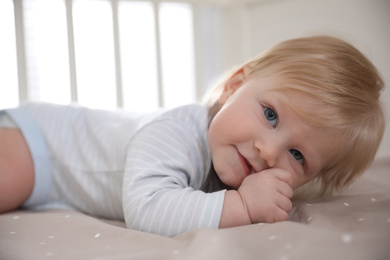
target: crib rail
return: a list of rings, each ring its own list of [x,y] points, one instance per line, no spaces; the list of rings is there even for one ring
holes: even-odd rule
[[[14,47],[7,50],[17,54],[8,56],[4,63],[16,63],[7,70],[14,70],[16,79],[5,79],[1,82],[0,107],[8,107],[27,100],[39,100],[57,103],[77,102],[87,106],[111,109],[119,108],[146,110],[158,107],[170,107],[197,100],[203,91],[196,91],[197,73],[195,63],[195,53],[193,4],[181,2],[112,0],[4,0],[12,5],[7,6],[8,10],[13,10],[14,23],[1,26],[11,26],[14,31]],[[90,30],[81,31],[82,18],[88,20],[96,3],[105,15],[107,30],[101,29],[100,39],[107,39],[108,44],[95,50],[96,58],[86,63],[82,58],[95,44],[89,43],[83,50],[81,37]],[[129,24],[124,24],[129,16],[125,12],[140,6],[150,13],[149,27],[143,33],[149,33],[154,42],[148,45],[150,50],[142,50],[142,46],[133,44],[141,34],[127,28],[134,28]],[[153,53],[148,65],[143,64],[131,55],[137,52]],[[105,69],[88,72],[88,67],[97,64]],[[183,48],[179,49],[174,43],[178,41]],[[61,25],[57,28],[50,28],[57,23]],[[81,9],[90,6],[89,12]],[[123,40],[132,36],[134,40]],[[100,40],[95,40],[96,45],[100,44]],[[136,76],[143,74],[143,79]],[[111,102],[103,102],[106,98]],[[124,46],[128,43],[134,46]],[[38,16],[42,16],[41,23]],[[108,58],[102,59],[105,54]],[[107,74],[104,78],[101,74]],[[42,34],[37,36],[38,31]]]

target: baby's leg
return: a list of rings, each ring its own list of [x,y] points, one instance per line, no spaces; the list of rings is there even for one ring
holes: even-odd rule
[[[16,209],[20,206],[28,199],[32,192],[34,184],[34,168],[31,154],[24,138],[20,130],[11,128],[2,128],[0,131],[0,213],[2,213]]]

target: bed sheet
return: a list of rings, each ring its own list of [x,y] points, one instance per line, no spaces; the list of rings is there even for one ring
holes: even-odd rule
[[[375,162],[358,181],[353,184],[341,196],[296,202],[290,213],[290,221],[268,224],[258,224],[226,229],[195,229],[173,238],[168,238],[127,229],[122,222],[94,218],[77,212],[64,210],[28,211],[17,211],[0,215],[0,259],[167,259],[274,259],[278,260],[309,259],[348,259],[361,260],[390,259],[390,157]]]

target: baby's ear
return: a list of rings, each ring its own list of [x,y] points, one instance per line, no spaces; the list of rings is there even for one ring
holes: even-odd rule
[[[226,83],[220,96],[219,99],[220,104],[223,105],[228,99],[238,88],[242,86],[247,77],[249,69],[245,66],[240,69],[234,74],[229,79]]]

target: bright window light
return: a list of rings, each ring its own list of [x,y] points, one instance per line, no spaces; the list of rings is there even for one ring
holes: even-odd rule
[[[180,3],[161,3],[159,10],[160,21],[161,41],[162,71],[164,107],[173,107],[192,102],[196,100],[195,87],[194,64],[193,30],[192,11],[191,5]]]
[[[120,1],[118,6],[120,47],[121,51],[122,79],[124,108],[133,111],[146,111],[155,110],[158,106],[158,84],[157,75],[156,52],[155,25],[153,3],[146,2]]]
[[[164,107],[173,107],[192,102],[196,100],[194,64],[192,9],[191,4],[148,1],[102,0],[72,0],[75,65],[77,92],[77,102],[88,107],[104,109],[117,109],[117,91],[115,53],[120,53],[123,104],[125,109],[136,111],[149,111],[158,108],[160,99]],[[68,36],[66,4],[68,0],[21,0],[23,8],[27,94],[29,100],[44,101],[65,104],[71,101]],[[1,86],[0,107],[16,106],[19,102],[14,12],[13,0],[1,0],[0,5],[0,32],[2,37],[0,43],[0,65],[1,73],[0,82]],[[113,16],[118,19],[119,50],[114,49],[114,40]],[[112,9],[116,2],[118,7],[117,18]],[[157,78],[161,74],[161,81]],[[157,34],[160,38],[156,39]]]
[[[0,103],[0,109],[4,108],[15,107],[19,103],[18,94],[18,88],[16,54],[16,50],[14,18],[14,11],[13,4],[12,0],[2,0],[0,3],[0,33],[1,37],[0,44]]]
[[[27,74],[29,99],[35,100],[39,100],[57,103],[70,103],[70,97],[69,60],[68,55],[65,5],[64,0],[23,0],[24,24],[26,47],[26,66]]]
[[[73,7],[74,30],[75,44],[76,68],[78,92],[78,103],[85,106],[102,109],[114,109],[117,107],[116,98],[116,91],[115,68],[113,34],[113,25],[111,4],[107,1],[75,0]]]

